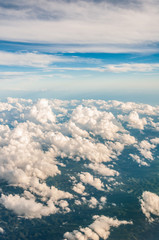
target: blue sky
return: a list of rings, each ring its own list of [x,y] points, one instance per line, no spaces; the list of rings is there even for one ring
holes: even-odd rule
[[[159,2],[155,0],[111,1],[68,1],[64,0],[56,1],[46,0],[12,1],[7,0],[5,1],[0,1],[0,73],[0,88],[1,96],[7,96],[11,95],[24,97],[29,96],[29,92],[33,95],[38,97],[49,96],[62,98],[63,97],[105,98],[106,95],[115,98],[121,98],[118,96],[132,96],[130,100],[138,99],[143,102],[146,97],[150,102],[153,95],[153,102],[157,103],[158,99],[159,81]]]

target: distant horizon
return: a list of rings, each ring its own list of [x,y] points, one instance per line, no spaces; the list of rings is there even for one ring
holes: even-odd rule
[[[146,93],[138,92],[134,93],[128,92],[117,92],[119,93],[107,91],[109,92],[95,92],[75,93],[69,93],[66,91],[58,91],[60,92],[54,91],[44,91],[24,91],[18,90],[20,91],[6,91],[0,92],[0,100],[4,100],[8,98],[8,97],[15,98],[20,98],[36,100],[42,98],[51,99],[72,100],[92,99],[97,100],[106,100],[104,101],[115,100],[125,102],[133,102],[146,104],[155,105],[159,105],[159,95],[157,90],[156,93]]]

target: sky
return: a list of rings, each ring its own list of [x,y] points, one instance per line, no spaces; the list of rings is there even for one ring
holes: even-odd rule
[[[119,1],[115,0],[88,0],[84,1],[78,0],[30,0],[26,1],[22,0],[8,0],[4,1],[0,0],[0,90],[1,98],[10,96],[15,97],[29,97],[34,98],[41,97],[69,99],[74,98],[89,98],[127,100],[157,104],[159,99],[158,95],[159,87],[159,4],[158,0],[123,0]]]

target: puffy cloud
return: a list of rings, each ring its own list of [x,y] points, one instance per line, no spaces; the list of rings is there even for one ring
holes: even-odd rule
[[[100,198],[101,203],[104,204],[106,203],[107,199],[107,198],[103,196],[103,197]]]
[[[66,123],[63,130],[64,130],[64,132],[69,134],[69,133],[74,137],[80,136],[83,137],[87,138],[88,137],[89,139],[89,133],[85,130],[84,130],[77,126],[74,122],[70,121],[67,123]]]
[[[91,208],[95,208],[97,206],[98,202],[96,198],[95,197],[91,197],[91,199],[89,201],[89,207]]]
[[[140,151],[141,155],[148,159],[153,160],[152,152],[150,150],[156,147],[155,146],[155,145],[149,143],[148,141],[144,140],[140,142],[139,145],[137,145],[138,150]]]
[[[86,130],[92,132],[97,135],[101,135],[103,138],[112,140],[117,136],[117,132],[118,132],[121,126],[115,120],[115,118],[111,112],[102,112],[97,110],[97,108],[93,107],[92,108],[84,107],[81,105],[80,105],[73,111],[72,115],[71,120],[75,122],[81,128]]]
[[[70,158],[77,159],[80,157],[84,159],[88,159],[93,162],[102,162],[111,161],[110,157],[112,152],[112,149],[110,149],[105,145],[101,143],[95,143],[88,139],[84,138],[80,136],[77,136],[74,138],[63,135],[61,132],[49,132],[46,136],[46,141],[56,147],[63,157],[66,156]]]
[[[158,142],[158,138],[147,139],[140,142],[133,136],[133,130],[129,133],[130,128],[137,128],[142,129],[146,123],[145,118],[139,118],[139,114],[143,114],[142,111],[148,114],[153,113],[151,117],[152,121],[154,121],[159,112],[157,107],[150,108],[140,104],[130,103],[124,103],[116,101],[98,101],[94,100],[70,101],[40,99],[34,102],[31,100],[8,98],[6,102],[0,102],[0,178],[17,187],[21,187],[24,191],[19,195],[9,195],[4,191],[0,202],[7,208],[12,210],[17,214],[29,218],[45,216],[57,212],[68,213],[71,209],[69,203],[70,199],[75,198],[75,204],[87,204],[88,207],[102,209],[106,201],[105,197],[97,199],[89,193],[85,193],[86,183],[101,191],[109,191],[110,187],[108,185],[111,181],[111,177],[115,177],[111,186],[112,190],[116,183],[116,178],[120,173],[114,169],[115,162],[125,147],[131,150],[130,144],[137,148],[141,155],[152,161],[152,155],[151,150],[155,147]],[[74,197],[71,193],[60,190],[54,186],[54,177],[58,174],[70,175],[70,183],[73,179],[73,185],[69,190],[78,193]],[[77,177],[80,182],[77,182],[76,178],[71,178],[72,174],[68,168],[69,164],[75,165],[79,164],[81,168],[77,168]],[[130,151],[130,156],[141,165],[149,165],[137,156]],[[124,120],[128,121],[129,127],[121,124]],[[51,203],[55,208],[55,212],[50,209]],[[51,186],[46,183],[52,179]],[[21,207],[18,213],[18,201]],[[116,114],[123,114],[117,119]],[[153,127],[150,123],[147,127]],[[11,202],[15,203],[12,206]]]
[[[127,115],[125,116],[119,115],[118,118],[124,121],[128,122],[128,126],[134,128],[140,129],[143,130],[145,125],[147,124],[146,118],[144,118],[140,119],[138,113],[136,111],[132,111],[127,117]]]
[[[151,144],[146,140],[142,140],[144,141],[141,141],[139,145],[141,149],[142,148],[147,150],[151,150],[150,149],[155,147],[155,146]]]
[[[141,204],[141,208],[143,212],[148,219],[149,221],[153,221],[153,217],[152,219],[151,214],[158,216],[159,216],[159,196],[156,194],[148,191],[144,191],[142,195],[142,199],[140,200]]]
[[[110,234],[111,227],[118,227],[123,224],[132,224],[132,222],[124,221],[120,221],[117,219],[111,218],[104,216],[93,216],[94,222],[87,227],[86,228],[82,228],[82,227],[78,230],[74,230],[72,233],[68,232],[67,231],[64,235],[64,238],[68,240],[85,240],[90,239],[95,240],[104,239],[108,239],[108,238]]]
[[[159,122],[153,122],[151,119],[150,125],[157,131],[159,131]]]
[[[130,135],[131,134],[123,134],[119,136],[119,140],[120,142],[125,144],[126,145],[132,145],[136,143],[136,141],[135,137]]]
[[[158,115],[158,107],[155,107],[148,104],[144,104],[142,103],[138,104],[134,102],[121,102],[113,100],[114,101],[109,101],[109,105],[106,107],[112,107],[116,109],[121,110],[123,112],[129,113],[127,112],[135,111],[140,114],[153,115]]]
[[[30,111],[30,116],[34,119],[35,119],[41,123],[44,123],[42,124],[49,122],[47,121],[54,122],[55,122],[56,118],[54,114],[51,109],[50,105],[48,104],[48,100],[44,99],[40,99],[37,103],[37,104],[32,107]]]
[[[77,183],[79,184],[76,184],[73,188],[74,191],[80,194],[84,194],[85,186],[81,183]]]
[[[15,128],[9,132],[8,140],[8,144],[1,149],[1,154],[0,158],[1,162],[0,173],[1,173],[1,177],[9,181],[10,183],[19,184],[26,187],[30,186],[33,178],[38,177],[36,178],[44,179],[49,176],[53,176],[60,172],[56,165],[55,156],[55,152],[51,149],[45,153],[41,149],[39,143],[33,140],[34,132],[32,134],[31,130],[35,125],[25,123],[21,123]]]
[[[145,149],[140,149],[140,151],[141,155],[142,155],[146,158],[152,160],[154,159],[152,155],[151,151],[149,151]]]
[[[157,145],[158,143],[159,145],[159,138],[155,138],[150,140],[152,143]]]
[[[6,103],[2,102],[4,103],[0,102],[0,111],[5,111],[6,110],[10,111],[13,107],[12,105],[8,103]]]
[[[68,208],[69,204],[66,200],[60,200],[58,204],[59,204],[59,206],[63,209],[61,210],[65,210],[63,211],[67,213],[71,211],[70,210],[69,206]]]
[[[2,194],[1,198],[0,199],[0,203],[4,205],[7,209],[12,210],[19,216],[22,216],[26,218],[40,218],[43,216],[47,216],[49,215],[57,212],[57,209],[51,200],[47,202],[47,207],[42,204],[37,202],[36,203],[34,199],[26,199],[23,197],[18,196],[20,195],[15,195],[9,194],[11,195],[6,196]]]
[[[135,154],[130,154],[130,155],[134,161],[136,161],[139,165],[139,166],[143,165],[144,166],[149,166],[148,163],[144,162],[146,161],[141,160],[139,156]]]
[[[101,175],[106,176],[115,176],[117,175],[118,177],[119,173],[115,170],[111,169],[107,167],[103,164],[94,163],[96,164],[91,163],[85,166],[93,170]]]
[[[88,184],[89,184],[97,189],[97,190],[104,191],[104,185],[99,178],[97,178],[93,177],[90,173],[86,172],[79,174],[80,179],[83,183]]]

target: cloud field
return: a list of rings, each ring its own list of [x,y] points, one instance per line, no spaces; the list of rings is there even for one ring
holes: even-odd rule
[[[64,239],[92,239],[96,240],[101,239],[106,239],[109,237],[111,228],[118,227],[121,225],[133,224],[133,219],[122,219],[118,220],[116,215],[112,216],[103,216],[102,211],[109,203],[109,194],[122,188],[124,177],[124,173],[120,165],[122,160],[123,152],[127,151],[125,158],[129,165],[133,164],[138,169],[146,169],[154,162],[159,141],[157,136],[159,129],[158,119],[159,115],[159,107],[129,102],[94,100],[84,100],[80,101],[74,100],[69,101],[40,99],[36,101],[13,98],[8,98],[7,101],[0,102],[0,179],[8,186],[13,187],[16,191],[8,192],[6,187],[1,189],[0,205],[20,217],[26,219],[39,219],[56,214],[68,214],[74,211],[75,207],[84,206],[92,210],[93,223],[77,227],[71,231],[66,231],[64,235]],[[140,210],[150,222],[152,220],[151,213],[154,216],[159,216],[158,207],[159,204],[158,195],[145,189],[136,199],[140,205]],[[151,131],[155,134],[149,136],[144,133]],[[0,232],[3,234],[5,230],[0,227]],[[98,209],[98,217],[96,212]]]

